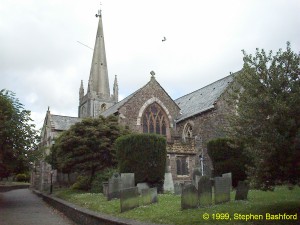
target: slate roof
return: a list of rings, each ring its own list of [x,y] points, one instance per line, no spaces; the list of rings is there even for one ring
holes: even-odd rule
[[[176,104],[181,108],[181,113],[182,114],[177,117],[177,122],[179,122],[188,118],[214,108],[214,104],[232,81],[233,81],[234,74],[232,74],[215,82],[195,91],[179,98],[175,100]]]
[[[118,102],[114,105],[109,108],[100,114],[103,115],[101,116],[107,117],[119,111],[117,110],[121,107],[134,96],[134,94],[138,92],[141,89],[138,89],[138,90],[128,96],[122,100]]]
[[[51,124],[54,129],[64,131],[64,130],[68,130],[71,126],[78,122],[81,122],[82,119],[77,117],[71,117],[67,116],[55,115],[51,114],[51,116],[52,124]]]

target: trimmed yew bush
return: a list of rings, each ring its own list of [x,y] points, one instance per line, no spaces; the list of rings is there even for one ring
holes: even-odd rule
[[[236,146],[232,140],[228,138],[220,138],[209,141],[207,145],[208,153],[213,163],[214,171],[214,176],[220,176],[224,173],[232,172],[232,177],[233,187],[237,186],[238,182],[247,178],[246,173],[246,164],[250,164],[250,159],[246,156],[242,147]]]
[[[166,161],[166,139],[162,136],[154,134],[129,134],[118,138],[115,143],[117,152],[117,157],[119,169],[120,173],[135,173],[135,182],[138,183],[143,182],[147,182],[150,186],[154,186],[158,187],[158,190],[162,190],[163,183],[165,171]]]

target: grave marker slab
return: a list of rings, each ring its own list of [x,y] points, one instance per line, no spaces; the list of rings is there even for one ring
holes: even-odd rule
[[[235,200],[247,200],[247,197],[249,189],[249,185],[244,181],[239,181],[238,184],[236,191]]]
[[[131,188],[131,187],[135,187],[135,182],[134,173],[121,173],[122,189]]]
[[[142,200],[142,204],[144,205],[148,205],[153,203],[157,203],[158,201],[157,189],[155,186],[154,188],[144,189],[141,190]]]
[[[202,206],[207,206],[212,204],[212,187],[210,178],[206,176],[202,176],[199,181],[198,183],[198,187],[199,205]]]
[[[108,201],[114,198],[119,198],[120,196],[120,192],[121,186],[122,184],[121,179],[119,174],[115,173],[115,175],[114,173],[110,179],[109,178],[108,185],[108,192],[107,199]]]
[[[164,180],[164,184],[163,186],[164,192],[167,191],[174,193],[174,185],[172,175],[171,173],[165,173]]]
[[[198,206],[198,192],[194,185],[192,184],[185,186],[182,191],[181,200],[181,206],[182,210],[187,209],[193,208],[197,208]]]
[[[134,188],[129,188],[121,190],[120,193],[120,204],[121,212],[124,212],[130,210],[139,206],[139,197],[138,188],[136,187],[132,187]]]
[[[182,191],[184,184],[180,183],[175,183],[174,186],[174,194],[177,195],[181,195],[182,193]]]
[[[202,176],[202,174],[199,168],[195,168],[192,173],[192,184],[194,184],[196,188],[198,187],[196,187],[198,183],[196,181],[196,176]]]
[[[230,172],[231,173],[226,173],[222,174],[222,177],[226,177],[230,179],[230,190],[232,190],[232,173]]]
[[[229,177],[215,177],[214,180],[214,188],[215,204],[217,204],[230,201],[230,193],[231,185],[230,181],[231,181]]]
[[[141,191],[144,189],[149,189],[149,185],[146,183],[138,183],[137,186],[139,195],[140,193],[141,195]]]

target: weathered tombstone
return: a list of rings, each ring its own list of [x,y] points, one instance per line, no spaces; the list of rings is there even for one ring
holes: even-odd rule
[[[108,196],[108,182],[104,182],[102,183],[103,187],[103,194],[104,196]]]
[[[197,187],[196,176],[202,176],[202,174],[199,168],[195,168],[192,173],[192,184],[194,184],[197,189],[196,185]]]
[[[138,183],[137,186],[139,195],[140,193],[141,195],[141,191],[144,189],[149,189],[149,185],[146,183]]]
[[[196,175],[195,178],[194,184],[196,188],[197,189],[198,189],[198,185],[199,181],[202,176],[200,176]]]
[[[230,181],[231,181],[229,177],[215,177],[214,180],[214,188],[215,204],[217,204],[230,201],[230,193],[231,185]]]
[[[131,188],[131,187],[135,187],[135,182],[134,173],[121,173],[122,189]]]
[[[181,206],[182,210],[192,208],[197,208],[198,206],[198,192],[194,185],[192,184],[185,186],[182,191],[181,200]]]
[[[210,178],[206,176],[202,176],[199,181],[198,183],[198,187],[199,205],[202,206],[207,206],[212,204],[212,187]]]
[[[155,186],[154,188],[144,189],[141,190],[142,200],[142,204],[144,205],[148,205],[153,203],[157,203],[158,201],[157,189]]]
[[[134,188],[129,188],[121,190],[120,191],[120,204],[121,212],[124,212],[137,207],[139,206],[139,197],[138,188],[136,187],[132,187]]]
[[[183,184],[184,183],[175,183],[174,186],[174,194],[177,195],[181,195],[182,194]]]
[[[247,197],[249,189],[249,185],[244,181],[239,181],[238,184],[236,191],[235,200],[247,200]]]
[[[164,184],[163,186],[164,192],[168,191],[172,193],[174,193],[174,185],[172,175],[171,173],[165,173],[164,180]]]
[[[107,199],[108,201],[114,198],[119,198],[120,196],[120,191],[122,183],[121,180],[120,175],[117,173],[116,173],[109,179],[108,184],[108,192]]]
[[[231,172],[229,173],[222,174],[222,177],[226,177],[230,179],[230,190],[232,190],[232,173]]]

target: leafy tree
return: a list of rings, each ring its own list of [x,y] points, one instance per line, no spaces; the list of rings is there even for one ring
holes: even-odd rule
[[[270,189],[277,183],[287,183],[294,184],[299,183],[300,173],[300,56],[292,51],[288,41],[285,52],[280,49],[274,56],[271,50],[268,55],[264,50],[257,49],[255,56],[247,55],[243,50],[244,56],[244,65],[242,70],[236,78],[237,87],[232,95],[231,103],[236,105],[236,113],[230,119],[231,126],[230,133],[233,138],[245,144],[248,150],[248,154],[254,158],[254,165],[249,171],[251,177],[256,186],[265,190]]]
[[[29,170],[29,158],[30,152],[36,149],[37,132],[34,128],[35,126],[29,123],[33,120],[30,117],[30,111],[24,109],[23,106],[16,97],[14,93],[6,90],[1,90],[0,93],[0,171],[1,177],[9,176],[9,174],[13,172],[17,173],[21,173]]]
[[[74,125],[68,130],[64,132],[59,136],[51,150],[51,154],[48,158],[48,162],[52,162],[53,166],[61,170],[66,173],[74,172],[76,171],[86,176],[87,174],[89,177],[89,186],[92,183],[95,173],[108,167],[112,167],[116,165],[114,142],[118,137],[129,132],[118,125],[118,120],[114,115],[107,118],[101,116],[96,119],[88,118]]]

